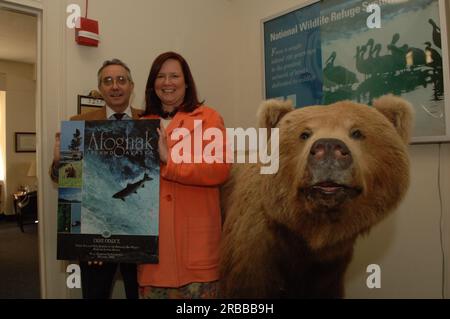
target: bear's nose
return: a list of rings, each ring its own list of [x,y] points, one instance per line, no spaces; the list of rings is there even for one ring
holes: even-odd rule
[[[340,169],[344,169],[349,168],[352,163],[352,158],[351,153],[347,146],[341,140],[328,138],[318,140],[312,145],[309,156],[309,160],[313,163],[320,163],[321,165],[332,166]]]

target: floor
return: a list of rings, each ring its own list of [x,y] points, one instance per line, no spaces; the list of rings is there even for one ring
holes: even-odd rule
[[[33,225],[24,225],[24,233],[21,232],[15,221],[10,221],[0,220],[0,299],[40,299],[39,276],[37,224]]]

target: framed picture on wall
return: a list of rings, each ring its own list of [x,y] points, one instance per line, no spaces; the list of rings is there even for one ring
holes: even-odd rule
[[[36,137],[34,132],[16,132],[15,135],[15,152],[19,153],[24,152],[36,152]]]
[[[78,114],[82,114],[96,110],[103,107],[105,105],[105,101],[101,98],[95,98],[90,96],[78,95],[78,111],[77,109]]]
[[[426,143],[450,141],[449,74],[447,30],[445,0],[412,0],[390,1],[346,0],[315,0],[263,20],[262,24],[264,76],[263,83],[265,98],[278,98],[291,99],[296,107],[321,104],[327,105],[342,100],[350,100],[361,103],[371,105],[373,99],[389,93],[405,98],[414,106],[416,115],[412,143]]]

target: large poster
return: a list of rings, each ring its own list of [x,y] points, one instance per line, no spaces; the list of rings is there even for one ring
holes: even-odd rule
[[[374,98],[390,93],[403,97],[413,104],[416,114],[416,120],[413,135],[413,142],[450,141],[449,126],[450,115],[445,106],[449,103],[447,86],[448,80],[447,47],[444,8],[444,2],[439,0],[379,0],[375,1],[355,0],[325,0],[311,2],[305,6],[263,21],[264,49],[265,98],[290,98],[297,107],[319,104],[329,104],[343,100],[351,100],[370,105]]]
[[[58,230],[57,259],[97,260],[102,261],[158,263],[159,197],[159,171],[158,136],[156,130],[159,125],[159,120],[124,121],[62,121],[61,140],[61,165],[59,171]]]

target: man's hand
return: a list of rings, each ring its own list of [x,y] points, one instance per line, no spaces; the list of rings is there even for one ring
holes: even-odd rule
[[[53,153],[53,160],[52,164],[50,168],[50,178],[51,178],[53,182],[58,183],[59,171],[58,173],[59,168],[60,154],[60,134],[59,132],[55,134],[55,143]]]
[[[156,128],[159,135],[158,148],[159,151],[160,161],[164,163],[165,164],[167,163],[168,155],[167,136],[165,129],[162,123],[162,121],[160,121],[160,128]]]

